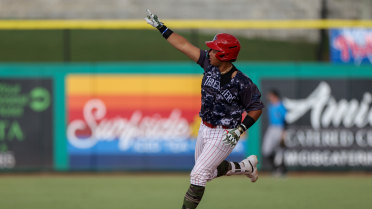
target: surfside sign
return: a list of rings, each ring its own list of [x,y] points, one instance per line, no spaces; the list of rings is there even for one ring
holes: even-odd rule
[[[320,170],[329,169],[367,169],[372,168],[372,80],[302,80],[298,81],[288,80],[266,80],[262,82],[266,88],[275,86],[282,93],[284,104],[288,111],[286,118],[288,125],[284,142],[286,148],[281,152],[277,152],[277,159],[282,159],[285,164],[291,169],[295,170],[310,169],[316,169]]]

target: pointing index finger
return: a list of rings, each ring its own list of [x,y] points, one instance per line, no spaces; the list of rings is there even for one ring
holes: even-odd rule
[[[152,14],[150,10],[148,9],[147,8],[147,12],[150,17]]]

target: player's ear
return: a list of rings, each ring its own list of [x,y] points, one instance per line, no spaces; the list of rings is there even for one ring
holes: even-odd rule
[[[220,51],[218,51],[217,54],[218,57],[222,58],[226,55],[227,55],[229,54],[223,53]]]

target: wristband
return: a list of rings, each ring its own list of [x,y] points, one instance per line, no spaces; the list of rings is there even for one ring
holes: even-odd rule
[[[164,25],[160,26],[162,27],[157,28],[162,35],[165,39],[168,39],[169,37],[173,32],[172,30],[168,28]]]
[[[239,132],[241,136],[245,131],[246,129],[244,125],[244,124],[240,124],[237,129]]]
[[[241,122],[240,127],[241,127],[243,132],[245,132],[247,129],[247,127],[242,123]]]
[[[247,115],[240,126],[242,127],[244,131],[245,131],[252,126],[255,122],[255,120],[251,117],[248,115]]]

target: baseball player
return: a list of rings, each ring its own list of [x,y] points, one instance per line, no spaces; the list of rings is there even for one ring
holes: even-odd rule
[[[283,175],[286,171],[285,165],[281,162],[276,162],[275,157],[281,150],[281,145],[285,135],[286,122],[285,119],[287,111],[281,99],[279,92],[275,89],[271,89],[267,95],[268,102],[269,100],[268,111],[269,125],[264,135],[262,147],[262,155],[267,159],[271,166],[275,174]]]
[[[204,69],[204,75],[202,81],[202,100],[201,109],[199,114],[202,120],[197,139],[195,151],[195,163],[190,176],[190,186],[184,198],[182,209],[195,209],[201,200],[204,192],[207,181],[225,175],[231,175],[242,174],[248,176],[253,183],[258,179],[257,165],[258,161],[256,156],[252,155],[240,162],[229,162],[224,159],[232,152],[240,137],[249,127],[251,127],[260,116],[264,106],[260,99],[261,95],[256,85],[245,75],[232,64],[237,58],[240,48],[240,43],[234,36],[224,33],[216,35],[213,40],[205,43],[210,50],[202,50],[194,46],[183,37],[174,32],[159,21],[158,17],[147,10],[148,14],[145,20],[152,26],[158,29],[164,38],[174,47],[186,55]],[[242,112],[247,112],[246,116],[242,122]]]

